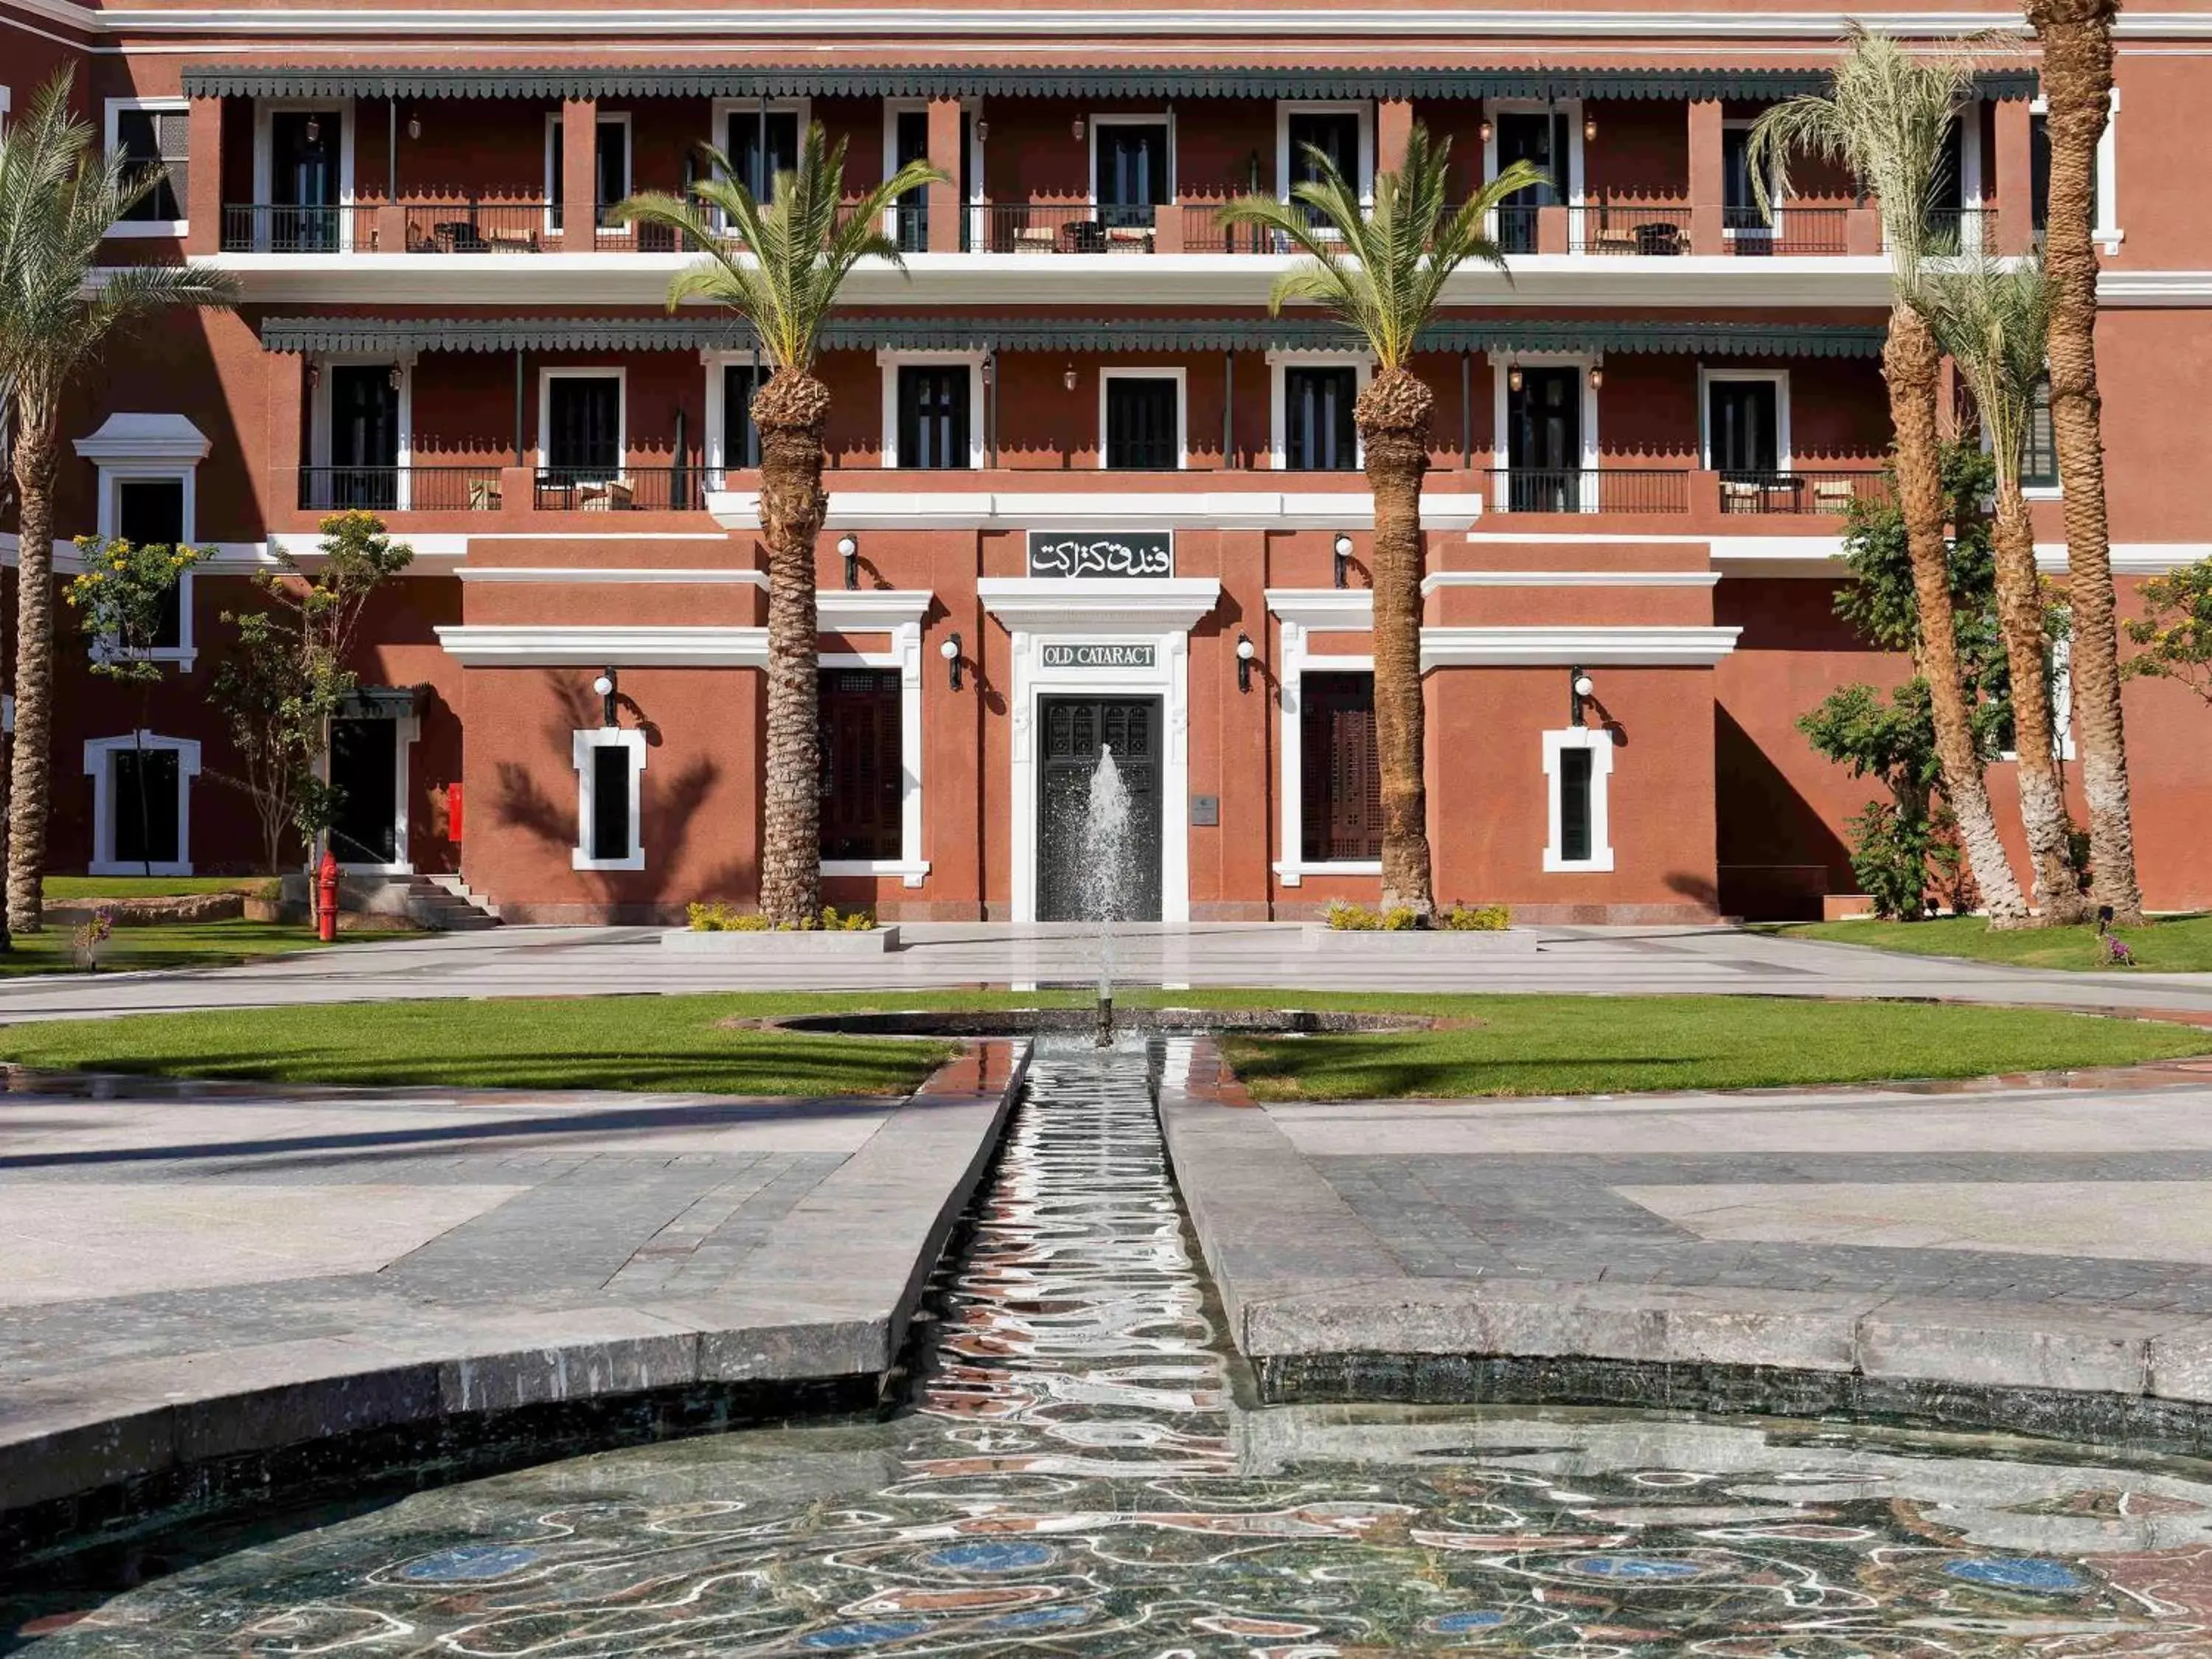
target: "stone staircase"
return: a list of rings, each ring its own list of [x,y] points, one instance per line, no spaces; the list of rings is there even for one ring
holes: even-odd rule
[[[437,931],[474,931],[501,925],[495,908],[473,895],[459,875],[440,874],[392,878],[394,885],[404,885],[405,912],[421,926]]]

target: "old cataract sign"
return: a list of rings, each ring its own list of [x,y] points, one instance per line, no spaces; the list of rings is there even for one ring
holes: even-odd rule
[[[1028,573],[1033,578],[1166,578],[1173,575],[1173,538],[1171,532],[1049,532],[1032,531],[1028,533]]]
[[[1152,644],[1100,643],[1045,643],[1041,648],[1042,667],[1048,669],[1151,669],[1155,665],[1154,647]]]

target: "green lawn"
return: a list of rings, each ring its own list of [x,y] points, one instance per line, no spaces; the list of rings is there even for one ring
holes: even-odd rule
[[[1212,990],[1126,994],[1121,1000],[1189,1006],[1392,1009],[1466,1022],[1431,1032],[1229,1040],[1230,1058],[1261,1098],[1278,1099],[1601,1092],[1972,1076],[2002,1071],[2079,1068],[2212,1052],[2212,1030],[2042,1011],[1771,999],[1441,996]],[[334,1010],[262,1010],[42,1023],[0,1029],[0,1058],[35,1065],[292,1082],[676,1090],[778,1095],[896,1091],[910,1087],[946,1049],[944,1045],[730,1028],[725,1020],[842,1009],[1080,1005],[1082,993],[946,993],[842,995],[732,994],[382,1003]]]
[[[258,891],[266,889],[273,897],[278,878],[267,877],[118,877],[47,876],[42,881],[42,893],[46,903],[146,897],[163,897],[241,890]]]
[[[100,972],[114,972],[140,969],[225,967],[269,956],[322,947],[307,927],[230,920],[204,923],[115,928],[100,952]],[[73,927],[51,923],[38,934],[16,936],[9,951],[0,954],[0,977],[78,972],[72,944]],[[341,936],[341,942],[392,937],[372,933]]]
[[[2093,927],[1996,931],[1979,917],[1944,917],[1910,923],[1861,921],[1785,925],[1769,930],[1781,936],[1860,945],[1918,955],[1956,957],[2032,968],[2087,970],[2106,968],[2106,952]],[[2212,972],[2212,915],[2193,915],[2156,921],[2144,927],[2115,930],[2130,945],[2140,969],[2169,972]]]

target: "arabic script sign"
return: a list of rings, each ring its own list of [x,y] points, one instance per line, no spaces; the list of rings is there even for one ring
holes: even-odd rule
[[[1030,577],[1090,577],[1164,578],[1173,575],[1173,532],[1057,532],[1030,531],[1028,536],[1028,568]]]

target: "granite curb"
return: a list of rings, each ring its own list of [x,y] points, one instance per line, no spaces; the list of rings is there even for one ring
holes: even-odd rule
[[[2212,1448],[2212,1321],[2194,1314],[1977,1302],[1856,1291],[1411,1274],[1279,1127],[1209,1055],[1194,1066],[1188,1085],[1163,1083],[1159,1114],[1171,1164],[1237,1350],[1254,1365],[1263,1401],[1646,1404],[1795,1414],[1863,1413],[2098,1441],[2113,1435],[2194,1453]]]
[[[368,1479],[390,1471],[360,1466],[364,1444],[390,1448],[394,1470],[416,1449],[460,1473],[508,1466],[610,1438],[653,1437],[811,1409],[869,1408],[899,1363],[909,1322],[944,1247],[988,1165],[1030,1061],[1027,1042],[977,1042],[936,1072],[802,1202],[747,1265],[741,1294],[596,1300],[557,1307],[489,1310],[421,1303],[385,1326],[105,1366],[96,1373],[13,1385],[0,1403],[0,1556],[82,1537],[111,1523],[153,1524],[219,1504],[228,1490],[267,1503],[303,1468]],[[316,1457],[319,1443],[352,1446],[348,1456]],[[564,1425],[533,1442],[533,1421]]]

